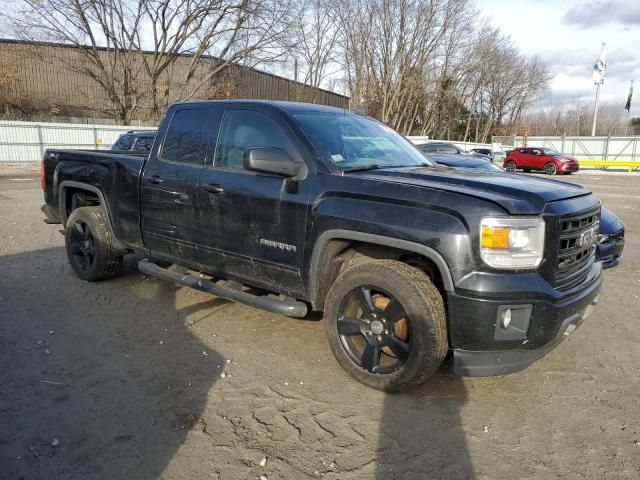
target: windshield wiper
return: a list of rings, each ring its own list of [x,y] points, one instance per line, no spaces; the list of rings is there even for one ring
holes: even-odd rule
[[[367,165],[357,166],[342,168],[342,172],[364,171],[369,170],[373,170],[381,168],[385,168],[377,164],[369,164]]]
[[[372,164],[342,168],[342,172],[364,171],[369,170],[381,169],[404,168],[409,168],[428,167],[433,165],[426,163],[422,163],[415,165],[388,165]]]

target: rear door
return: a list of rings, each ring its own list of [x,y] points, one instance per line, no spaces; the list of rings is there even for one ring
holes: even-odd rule
[[[518,168],[531,168],[531,156],[528,148],[515,149],[512,155],[515,159]]]
[[[182,106],[166,113],[170,117],[165,131],[158,132],[158,141],[144,170],[141,182],[142,233],[145,244],[156,257],[196,266],[197,261],[197,248],[196,244],[197,218],[195,207],[199,174],[204,165],[206,156],[206,138],[204,134],[208,123],[208,111],[205,107],[189,106]]]
[[[543,169],[545,161],[545,158],[542,150],[537,148],[530,148],[530,165],[536,169]]]
[[[295,181],[295,186],[282,176],[245,170],[243,166],[243,156],[247,149],[254,147],[275,147],[285,150],[293,160],[304,162],[300,147],[285,122],[266,108],[241,106],[242,108],[226,107],[215,150],[214,162],[203,169],[199,182],[197,209],[200,227],[198,243],[201,247],[200,260],[206,270],[212,273],[218,272],[257,285],[294,295],[302,292],[302,270],[307,217],[308,200],[310,192],[308,180]]]

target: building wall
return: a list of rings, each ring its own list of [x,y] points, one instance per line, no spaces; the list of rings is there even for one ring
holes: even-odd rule
[[[39,119],[60,117],[93,118],[113,118],[113,108],[109,97],[94,79],[77,71],[90,66],[79,49],[73,47],[6,40],[0,40],[0,118]],[[287,79],[239,65],[231,65],[225,69],[210,82],[198,88],[198,84],[208,70],[220,61],[211,57],[200,61],[193,79],[186,83],[182,77],[192,58],[188,56],[181,56],[169,71],[160,78],[160,89],[163,96],[163,103],[169,103],[186,98],[192,91],[197,93],[191,98],[204,98],[214,85],[230,87],[232,98],[248,98],[299,101],[304,101],[348,108],[349,98],[335,93],[315,88]],[[150,122],[158,119],[153,113],[151,95],[146,92],[133,119]],[[137,88],[144,92],[150,88],[142,60],[133,67]],[[101,50],[100,54],[107,63],[113,53]],[[152,55],[147,52],[139,55]]]

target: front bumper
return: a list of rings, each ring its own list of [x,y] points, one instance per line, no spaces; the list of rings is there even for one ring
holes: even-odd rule
[[[589,316],[598,302],[603,277],[600,263],[594,263],[588,279],[573,291],[562,294],[550,289],[546,292],[537,291],[517,292],[505,290],[503,294],[477,295],[472,296],[455,294],[448,295],[448,303],[451,345],[453,352],[453,368],[455,375],[480,376],[502,375],[523,370],[554,348]],[[521,338],[500,338],[499,314],[510,306],[515,307],[530,306],[530,320]],[[511,274],[517,277],[530,276],[510,283],[516,290],[535,278],[535,274]],[[493,282],[485,282],[485,287]]]
[[[559,165],[558,170],[559,171],[564,173],[575,172],[579,171],[579,164],[577,163],[563,163]]]

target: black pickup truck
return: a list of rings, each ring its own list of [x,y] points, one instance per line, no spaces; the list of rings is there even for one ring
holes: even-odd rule
[[[46,221],[63,223],[68,260],[79,277],[92,282],[118,275],[124,255],[133,252],[145,254],[139,265],[141,272],[278,313],[302,318],[311,310],[324,311],[327,339],[338,362],[353,377],[369,386],[389,391],[407,389],[429,377],[452,351],[454,372],[463,375],[500,375],[525,369],[574,331],[597,303],[602,280],[602,266],[594,257],[601,203],[589,190],[575,184],[503,173],[458,170],[435,165],[414,146],[387,126],[357,113],[316,105],[259,101],[216,101],[173,104],[166,112],[148,158],[98,151],[47,150],[42,165]]]

